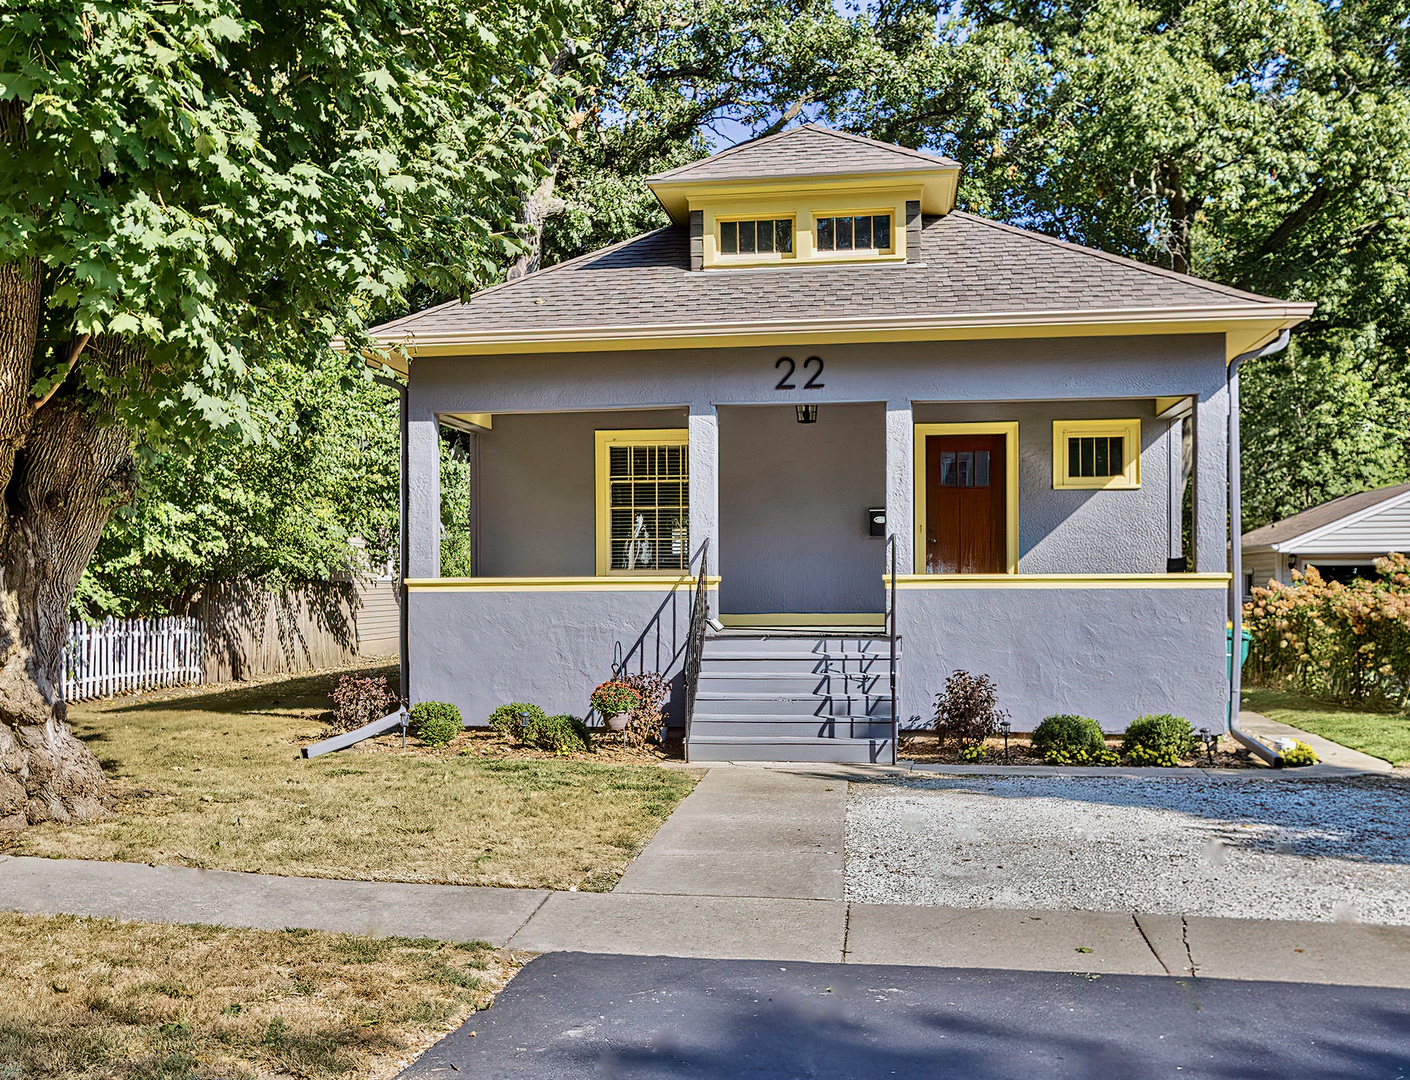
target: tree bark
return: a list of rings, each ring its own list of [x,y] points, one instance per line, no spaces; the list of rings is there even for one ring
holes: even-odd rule
[[[72,735],[61,696],[63,652],[67,638],[68,614],[76,584],[92,556],[111,510],[130,499],[135,483],[135,461],[130,433],[72,397],[57,397],[36,412],[30,405],[25,441],[15,455],[5,494],[5,532],[0,544],[0,828],[14,829],[44,821],[84,820],[102,813],[106,789],[100,766],[90,751]],[[115,364],[141,362],[141,349],[108,341],[102,353]],[[29,405],[27,384],[23,400]]]

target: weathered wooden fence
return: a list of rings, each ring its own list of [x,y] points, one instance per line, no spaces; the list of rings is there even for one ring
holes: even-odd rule
[[[109,619],[100,625],[72,622],[65,652],[62,694],[65,700],[74,701],[151,688],[202,682],[203,632],[200,619],[188,617],[121,620]]]
[[[277,594],[239,583],[210,589],[185,617],[107,621],[99,625],[72,622],[64,660],[63,696],[68,702],[158,687],[219,682],[344,665],[357,658],[395,655],[399,646],[399,614],[395,585],[390,581],[352,583],[317,583]]]

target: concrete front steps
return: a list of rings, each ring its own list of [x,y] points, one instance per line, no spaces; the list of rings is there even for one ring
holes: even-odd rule
[[[686,752],[691,762],[752,760],[845,763],[889,763],[893,761],[889,639],[870,633],[726,630],[706,639]]]

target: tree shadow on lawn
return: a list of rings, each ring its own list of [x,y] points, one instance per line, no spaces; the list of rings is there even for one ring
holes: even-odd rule
[[[386,676],[390,690],[395,694],[398,681],[398,667],[394,664],[337,669],[273,677],[249,684],[222,684],[220,688],[204,691],[175,688],[144,695],[125,704],[105,703],[101,705],[107,711],[120,714],[164,712],[206,712],[228,715],[252,713],[269,713],[275,710],[331,711],[330,695],[340,677],[347,674],[371,677]],[[77,711],[99,703],[75,703]],[[157,693],[170,696],[156,698]]]
[[[952,776],[851,778],[857,785],[899,788],[909,793],[960,794],[1008,800],[1061,800],[1072,803],[1072,823],[1099,837],[1103,826],[1097,810],[1102,806],[1153,811],[1178,816],[1166,828],[1181,828],[1180,817],[1217,825],[1214,833],[1227,847],[1251,852],[1390,864],[1410,864],[1410,837],[1403,824],[1410,816],[1410,779],[1383,776],[1320,777],[1301,780],[1263,777],[1149,777],[1094,774],[1090,776]]]

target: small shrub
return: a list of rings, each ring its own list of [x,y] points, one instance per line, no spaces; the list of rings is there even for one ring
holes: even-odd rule
[[[976,744],[964,747],[960,754],[962,761],[969,763],[979,763],[986,759],[987,753],[984,744]]]
[[[669,692],[670,684],[657,672],[645,672],[639,674],[627,676],[622,681],[638,695],[638,704],[630,710],[626,727],[623,732],[623,743],[628,746],[638,746],[659,742],[664,721],[663,704]]]
[[[994,735],[1007,713],[997,707],[997,691],[988,675],[973,676],[966,671],[955,670],[947,680],[944,692],[936,695],[935,726],[938,741],[942,746],[950,742],[963,750],[970,747],[981,746],[986,739]]]
[[[413,733],[425,744],[438,747],[448,745],[463,728],[462,716],[457,706],[451,703],[432,701],[424,701],[416,704],[411,710],[410,721]]]
[[[1122,752],[1135,766],[1176,766],[1196,749],[1197,738],[1189,723],[1183,718],[1165,714],[1140,716],[1129,725],[1123,737]]]
[[[591,737],[584,723],[578,718],[565,714],[545,716],[540,712],[540,716],[527,718],[520,733],[520,740],[523,744],[560,754],[591,750]]]
[[[1033,733],[1032,742],[1034,749],[1041,754],[1046,762],[1053,765],[1115,765],[1119,759],[1117,754],[1107,748],[1100,726],[1091,718],[1066,713],[1045,718]]]
[[[343,730],[353,730],[386,716],[397,707],[398,699],[391,693],[385,677],[346,675],[341,677],[331,695],[334,707],[334,725]]]
[[[617,716],[631,711],[640,704],[640,694],[626,681],[613,679],[603,683],[594,690],[590,698],[590,705],[604,718]]]
[[[530,720],[546,720],[546,715],[540,707],[532,704],[515,702],[500,706],[491,713],[488,719],[488,724],[491,729],[504,738],[515,741],[521,741],[523,725]]]
[[[1285,766],[1292,767],[1301,767],[1313,765],[1319,763],[1319,758],[1315,751],[1306,743],[1298,740],[1291,749],[1282,751],[1281,755]]]

